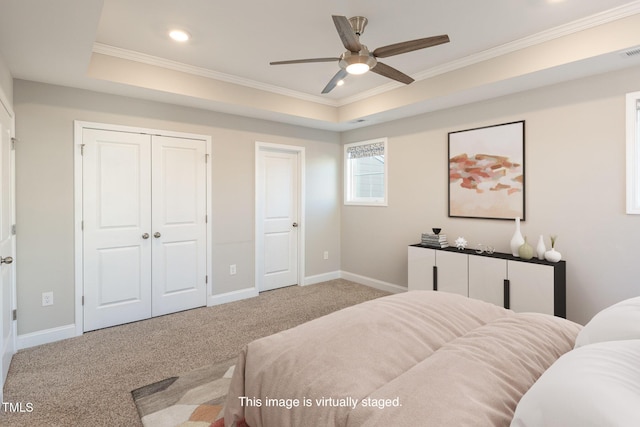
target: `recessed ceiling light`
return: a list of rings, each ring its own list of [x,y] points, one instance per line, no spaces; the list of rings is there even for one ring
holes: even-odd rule
[[[182,30],[172,30],[169,32],[169,36],[174,40],[180,42],[185,42],[189,40],[190,39],[190,35],[186,32]]]
[[[337,82],[337,86],[341,86],[344,85],[345,81],[344,83],[344,80],[340,80]]]

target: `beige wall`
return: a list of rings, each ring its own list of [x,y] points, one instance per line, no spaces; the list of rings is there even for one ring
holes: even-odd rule
[[[73,122],[79,120],[211,135],[213,148],[213,176],[212,193],[213,215],[213,251],[212,256],[214,293],[219,294],[252,287],[254,283],[254,152],[256,141],[304,146],[306,153],[306,277],[340,270],[340,205],[338,201],[340,187],[338,171],[342,153],[338,134],[200,110],[19,80],[14,81],[14,106],[16,113],[16,134],[20,141],[16,150],[18,237],[18,335],[74,324],[74,281]],[[41,307],[41,293],[53,290],[55,305]],[[237,264],[237,275],[229,276],[229,264]],[[323,260],[322,255],[326,249],[331,255],[329,260]]]
[[[389,138],[389,207],[367,207],[345,206],[342,210],[342,270],[403,286],[407,285],[407,245],[419,242],[421,232],[441,226],[451,242],[462,235],[474,246],[478,243],[492,245],[502,252],[508,252],[514,224],[506,221],[447,218],[447,132],[520,120],[526,120],[526,221],[522,223],[522,231],[535,243],[541,233],[549,246],[549,234],[558,234],[557,248],[567,261],[567,317],[583,324],[605,306],[628,297],[640,295],[640,264],[638,260],[640,236],[640,215],[625,215],[625,93],[640,90],[640,67],[624,70],[483,102],[347,132],[341,137],[345,143],[385,136]]]
[[[3,57],[0,54],[0,92],[4,98],[4,102],[8,103],[10,108],[12,108],[13,98],[13,80],[10,72]]]
[[[539,235],[559,234],[558,247],[567,261],[568,281],[568,318],[584,324],[599,309],[627,297],[640,295],[640,265],[637,261],[636,242],[640,241],[640,216],[625,215],[625,151],[624,94],[640,90],[639,67],[356,130],[340,134],[80,90],[16,80],[13,91],[17,138],[21,141],[17,148],[18,288],[19,335],[74,324],[73,205],[73,120],[82,120],[211,135],[213,142],[213,284],[217,294],[254,286],[254,141],[305,146],[306,152],[307,276],[343,271],[406,287],[406,246],[419,240],[420,233],[439,225],[452,240],[462,235],[473,245],[484,242],[506,252],[514,224],[503,221],[447,218],[447,132],[519,120],[526,120],[526,187],[527,219],[522,225],[523,233],[535,241]],[[389,207],[342,206],[340,139],[344,144],[382,136],[389,137]],[[41,307],[41,292],[55,291],[55,306]],[[238,275],[228,276],[228,264],[237,263]],[[322,260],[323,251],[329,250],[330,260]]]

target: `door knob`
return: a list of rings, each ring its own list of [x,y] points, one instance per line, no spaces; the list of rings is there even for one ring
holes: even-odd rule
[[[295,222],[291,225],[295,228],[296,227],[298,227],[298,223],[296,222]]]
[[[13,260],[13,258],[9,256],[7,257],[1,257],[0,255],[0,264],[12,264]]]
[[[144,233],[142,236],[143,239],[148,239],[150,237],[149,233]]]
[[[155,238],[159,238],[161,237],[161,233],[159,232],[155,232],[154,235]]]

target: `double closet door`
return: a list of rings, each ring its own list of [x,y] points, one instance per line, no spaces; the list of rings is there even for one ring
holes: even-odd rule
[[[206,142],[202,140],[85,128],[82,135],[83,203],[83,242],[84,330],[88,331],[139,320],[206,305]]]

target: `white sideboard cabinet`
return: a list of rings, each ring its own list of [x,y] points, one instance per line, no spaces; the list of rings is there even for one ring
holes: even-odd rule
[[[409,271],[409,290],[416,289],[428,290],[437,289],[439,290],[468,296],[468,264],[467,259],[454,252],[439,251],[431,248],[410,246],[408,255]],[[441,268],[436,269],[436,265]]]
[[[479,254],[472,250],[458,250],[454,248],[435,249],[416,244],[408,247],[408,290],[434,290],[455,293],[485,301],[521,312],[537,312],[566,317],[566,261],[553,263],[536,259],[526,260],[505,253]]]

